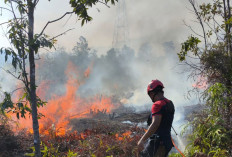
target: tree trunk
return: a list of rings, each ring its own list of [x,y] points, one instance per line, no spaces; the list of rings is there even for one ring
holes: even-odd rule
[[[228,27],[228,35],[229,49],[229,56],[231,57],[232,46],[231,41],[231,25],[229,22]],[[227,19],[230,19],[231,17],[231,11],[230,4],[230,0],[227,0],[228,14]]]
[[[28,0],[28,18],[29,22],[28,35],[28,39],[29,39],[28,43],[29,47],[29,54],[30,72],[30,92],[29,90],[30,96],[30,101],[32,112],[33,129],[34,137],[35,156],[38,157],[42,156],[41,155],[40,146],[39,125],[38,122],[37,105],[36,94],[35,75],[35,69],[34,50],[33,45],[34,27],[34,5],[32,2],[32,0]]]

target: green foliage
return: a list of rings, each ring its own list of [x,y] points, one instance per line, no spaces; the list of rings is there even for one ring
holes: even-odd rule
[[[25,156],[31,156],[31,157],[35,156],[35,147],[34,146],[29,148],[31,149],[29,150],[32,150],[32,153],[26,153]]]
[[[51,143],[50,147],[48,147],[44,144],[42,142],[43,149],[41,149],[41,153],[43,154],[43,157],[54,157],[59,156],[59,150],[58,152],[59,149],[59,145],[58,147],[54,147]]]
[[[11,61],[13,67],[16,69],[17,69],[18,65],[21,70],[22,68],[22,62],[14,50],[10,48],[1,48],[0,51],[1,54],[5,54],[5,62],[7,62],[9,58],[9,55],[12,59],[12,63]]]
[[[182,43],[182,47],[180,52],[178,54],[180,62],[186,60],[187,52],[191,53],[196,56],[197,54],[199,58],[201,61],[201,55],[206,53],[208,55],[212,49],[213,48],[218,46],[222,43],[226,42],[226,41],[225,37],[223,40],[222,34],[226,34],[223,32],[227,32],[228,26],[228,24],[231,24],[231,18],[225,19],[223,19],[227,17],[224,17],[223,13],[224,9],[223,6],[223,2],[219,0],[217,0],[213,2],[200,4],[198,8],[196,5],[195,0],[191,0],[190,2],[195,8],[195,13],[204,33],[202,35],[201,32],[197,32],[193,31],[197,37],[190,36],[186,41]],[[197,44],[201,42],[198,38],[198,37],[204,40],[205,44],[203,49],[204,53],[202,52],[200,46]],[[192,30],[193,30],[191,26],[189,26]],[[230,34],[228,34],[224,36],[228,36]],[[222,48],[220,51],[224,51]]]
[[[221,83],[216,83],[210,87],[206,93],[205,91],[205,96],[207,100],[206,106],[207,104],[210,108],[210,112],[215,116],[220,116],[221,113],[227,109],[229,103],[230,104],[232,101],[231,92],[226,86]]]
[[[172,153],[167,156],[169,157],[181,157],[183,156],[179,153]]]
[[[204,40],[204,45],[199,45],[200,41],[197,37],[190,36],[182,45],[181,51],[178,54],[180,61],[186,61],[187,65],[190,65],[192,71],[190,75],[194,78],[197,77],[202,77],[206,78],[208,87],[203,93],[202,96],[205,102],[206,109],[198,113],[198,114],[191,115],[196,117],[185,126],[184,131],[189,129],[193,132],[189,136],[189,143],[186,149],[186,154],[191,157],[193,156],[228,157],[232,154],[231,150],[232,142],[231,140],[232,136],[231,120],[232,110],[232,64],[231,60],[232,53],[231,34],[232,18],[229,10],[231,3],[230,1],[217,0],[212,2],[196,5],[195,0],[189,0],[202,30],[201,32],[197,32],[193,31],[199,38]],[[197,59],[197,64],[192,63],[192,58]],[[189,27],[193,30],[191,26]]]
[[[42,150],[41,148],[42,157],[59,157],[60,155],[58,149],[59,151],[59,146],[57,147],[55,147],[51,144],[49,147],[45,144],[41,142],[41,144]],[[25,156],[33,156],[31,157],[35,156],[35,149],[34,147],[30,147],[30,148],[32,152],[33,153],[25,153]],[[68,157],[72,157],[76,154],[70,151],[68,153]]]
[[[4,98],[3,102],[0,103],[0,109],[2,114],[9,113],[9,112],[14,113],[15,113],[17,118],[19,119],[20,117],[23,118],[27,118],[25,117],[28,113],[30,115],[32,111],[29,104],[30,98],[29,94],[25,91],[25,92],[19,99],[16,103],[13,102],[10,93],[4,92]],[[46,102],[42,101],[38,96],[37,99],[37,107],[43,106],[46,105]],[[44,115],[41,114],[38,114],[38,118],[39,118]]]
[[[11,95],[9,93],[5,92],[4,93],[5,97],[2,103],[0,103],[1,112],[4,114],[6,112],[4,111],[16,113],[17,118],[19,119],[19,117],[21,117],[25,118],[26,111],[27,112],[31,112],[31,110],[25,103],[25,105],[20,101],[16,103],[13,103],[11,99]]]
[[[215,15],[220,15],[222,12],[222,2],[221,2],[218,0],[216,2],[215,0],[213,4],[209,3],[206,4],[204,3],[199,6],[200,11],[200,15],[202,16],[204,21],[208,21],[208,22],[213,19]]]
[[[42,34],[40,37],[39,34],[35,34],[34,38],[35,40],[34,45],[33,43],[33,47],[35,51],[35,53],[38,53],[39,48],[42,48],[47,47],[51,49],[53,47],[54,47],[55,42],[56,44],[56,39],[53,38],[51,39],[50,40],[48,35]]]
[[[82,20],[81,24],[82,26],[86,23],[92,20],[92,17],[88,15],[88,9],[92,7],[92,6],[97,4],[98,3],[102,3],[106,5],[110,2],[111,4],[115,4],[116,1],[119,1],[117,0],[86,0],[88,1],[84,0],[70,0],[69,2],[71,6],[73,9],[74,13],[78,15],[80,21],[81,20]]]
[[[69,150],[67,156],[68,157],[75,157],[79,154],[78,153],[74,153],[74,152]]]
[[[232,131],[227,126],[224,117],[225,112],[222,112],[226,107],[227,104],[232,102],[231,97],[227,97],[227,94],[230,94],[230,92],[223,84],[217,83],[209,88],[206,92],[205,95],[208,108],[203,112],[195,117],[193,121],[188,124],[193,130],[192,134],[188,136],[190,142],[186,148],[186,152],[189,156],[193,156],[197,154],[201,154],[202,153],[210,156],[219,157],[223,156],[224,157],[229,157],[229,152],[228,148],[232,147],[232,140],[231,142],[232,135]]]
[[[198,49],[198,45],[201,41],[196,37],[192,36],[187,39],[189,40],[186,40],[183,44],[182,42],[182,47],[180,52],[178,53],[179,59],[180,61],[184,61],[188,53],[189,52],[193,52],[194,55],[198,55],[199,47]]]

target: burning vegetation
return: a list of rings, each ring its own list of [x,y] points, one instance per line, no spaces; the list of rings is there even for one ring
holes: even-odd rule
[[[64,77],[59,77],[54,80],[50,78],[45,80],[43,74],[39,80],[37,93],[40,98],[46,101],[43,106],[38,109],[40,117],[39,121],[40,127],[39,129],[41,138],[41,151],[44,156],[93,156],[136,156],[138,152],[136,146],[139,139],[145,131],[144,129],[137,126],[138,123],[146,121],[148,113],[144,114],[135,113],[135,111],[126,107],[121,103],[120,99],[125,96],[125,93],[102,95],[104,94],[92,94],[84,96],[79,94],[79,89],[85,85],[91,74],[93,65],[87,66],[78,66],[71,61],[68,60],[66,70],[64,70]],[[31,115],[27,112],[25,114],[25,118],[18,119],[17,112],[10,109],[8,114],[2,116],[5,122],[1,121],[0,152],[0,156],[4,157],[13,156],[31,156],[34,154],[33,139],[33,131],[31,123]],[[22,98],[24,93],[20,90],[17,90],[12,97],[15,102],[20,101],[24,106],[28,103]],[[42,59],[37,66],[38,72],[39,74],[41,72],[39,68],[44,70],[45,60]],[[56,86],[62,86],[62,91],[56,91]],[[121,123],[124,121],[131,121],[136,123],[127,124]],[[114,84],[113,88],[118,88],[123,85],[118,86]],[[20,87],[20,84],[16,85]]]
[[[121,124],[118,122],[106,120],[96,119],[93,116],[95,125],[90,129],[86,129],[80,132],[74,129],[72,130],[65,130],[65,133],[60,131],[54,127],[54,125],[47,128],[44,127],[40,132],[41,136],[41,149],[44,156],[84,156],[82,157],[91,156],[136,156],[137,153],[136,146],[138,140],[144,132],[144,129],[134,126],[130,125],[130,126]],[[13,156],[33,156],[34,152],[33,153],[34,149],[32,145],[33,138],[33,134],[25,130],[20,130],[17,135],[13,133],[7,125],[1,125],[0,145],[1,147],[0,152],[0,156],[4,157]],[[79,119],[90,125],[93,119]],[[78,122],[70,122],[74,127],[78,128]]]

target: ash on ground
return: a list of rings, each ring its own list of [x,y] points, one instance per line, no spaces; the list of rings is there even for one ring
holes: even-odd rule
[[[110,113],[106,113],[106,111],[105,110],[93,112],[91,109],[88,116],[88,118],[71,119],[70,121],[70,125],[71,125],[73,130],[80,132],[84,131],[84,130],[88,129],[92,130],[93,129],[99,128],[99,126],[107,126],[108,131],[116,132],[120,132],[120,130],[124,130],[129,128],[130,127],[138,126],[139,127],[146,127],[146,124],[147,118],[150,112],[146,111],[136,112],[134,108],[130,107],[126,107],[122,106],[122,107],[116,109]]]

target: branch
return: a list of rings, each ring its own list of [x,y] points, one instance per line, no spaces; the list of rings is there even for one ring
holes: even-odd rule
[[[216,20],[214,15],[213,18],[213,20],[220,28],[221,26]]]
[[[11,48],[12,50],[13,48],[12,43],[11,43],[6,34],[2,26],[1,25],[2,30],[4,34],[4,35],[9,43]]]
[[[26,53],[25,52],[25,48],[23,44],[22,48],[23,58],[22,56],[23,61],[23,65],[22,70],[24,81],[23,81],[28,91],[30,91],[29,87],[28,89],[29,83],[26,71],[25,55]],[[20,40],[23,41],[22,32],[20,29]],[[22,19],[21,17],[21,21],[22,23]],[[22,18],[22,13],[21,16]]]
[[[16,3],[19,3],[20,0],[9,0],[14,2]]]
[[[14,11],[12,3],[12,1],[10,0],[11,9],[13,14],[16,21],[17,23],[17,18]]]
[[[76,28],[72,28],[70,29],[69,29],[62,33],[48,40],[52,40],[62,35],[63,35],[69,31],[73,30],[74,29]]]
[[[4,9],[8,11],[13,13],[13,11],[9,9],[4,7],[0,7],[1,10]]]
[[[188,57],[195,60],[199,60],[200,59],[198,55],[198,59],[196,56],[196,58],[189,55],[185,55]]]
[[[221,27],[215,19],[214,15],[213,17],[214,25],[214,33],[216,34],[218,42],[220,37],[221,40],[223,40],[222,36],[221,38],[220,35],[219,36],[217,31],[216,30],[215,22],[219,28]]]
[[[40,0],[34,0],[34,7],[36,7],[39,1]]]
[[[40,34],[38,35],[36,40],[43,34],[47,26],[50,24],[58,21],[65,17],[66,15],[74,13],[75,12],[66,12],[64,15],[59,18],[52,21],[48,21],[44,28],[42,30]]]
[[[5,68],[0,67],[1,69],[10,74],[15,78],[18,80],[22,81],[23,83],[23,81],[24,80],[20,79],[11,72],[8,70],[3,69]]]
[[[11,92],[10,91],[11,95],[16,91],[22,89],[23,89],[23,87],[19,87],[21,88],[18,88],[14,90]]]
[[[108,6],[107,3],[100,1],[98,1],[98,2],[103,4],[109,8],[110,8],[109,4]]]
[[[225,0],[223,0],[224,14],[224,20],[227,21],[226,8]],[[226,24],[225,28],[226,36],[226,42],[227,50],[226,50],[228,53],[228,37],[227,39],[228,28],[227,30],[228,25]]]
[[[209,30],[214,30],[207,21],[206,23],[205,21],[206,25],[211,29]],[[210,39],[211,44],[213,44],[213,43],[210,36],[208,34],[209,41]]]
[[[11,22],[8,21],[6,22],[0,23],[0,25],[3,25]]]
[[[205,38],[203,36],[197,33],[193,30],[191,26],[186,24],[185,21],[183,21],[185,26],[186,26],[191,29],[192,32],[197,35],[203,38]]]
[[[73,14],[71,14],[63,26],[63,27],[67,24],[70,19],[72,15]]]
[[[4,25],[5,24],[10,23],[10,21],[8,21],[6,22],[0,23],[0,25]],[[21,18],[15,18],[15,20],[19,20],[17,19],[22,20],[22,18]]]
[[[189,0],[190,3],[194,9],[195,13],[196,14],[201,26],[203,30],[204,38],[205,42],[205,48],[207,44],[206,43],[207,43],[206,39],[206,35],[204,26],[201,18],[195,6],[195,2],[194,4],[195,0]]]

